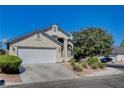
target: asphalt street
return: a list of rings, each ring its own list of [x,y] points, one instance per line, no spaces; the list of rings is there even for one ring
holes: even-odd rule
[[[32,83],[20,85],[6,86],[8,88],[124,88],[124,74],[121,74],[117,75],[105,76],[89,77],[88,78],[84,77],[80,78],[71,80],[63,80],[59,81],[45,82]]]

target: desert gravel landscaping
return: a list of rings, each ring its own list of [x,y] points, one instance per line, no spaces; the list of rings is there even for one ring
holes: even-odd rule
[[[21,83],[22,81],[19,74],[8,74],[0,73],[0,79],[1,79],[5,80],[5,84],[8,85],[12,85],[17,83]]]
[[[85,68],[84,67],[82,72],[80,72],[74,71],[72,66],[68,63],[64,63],[64,66],[73,72],[78,76],[87,77],[98,76],[111,75],[121,74],[122,72],[122,71],[115,68],[110,67],[106,67],[103,69],[98,68],[98,69],[95,70],[90,68],[91,67]]]
[[[82,72],[80,72],[74,71],[72,65],[71,67],[70,63],[64,63],[64,66],[71,70],[72,71],[77,75],[80,76],[88,74],[93,74],[91,73],[97,72],[102,70],[104,69],[100,69],[94,70],[90,68],[86,69],[84,67]]]

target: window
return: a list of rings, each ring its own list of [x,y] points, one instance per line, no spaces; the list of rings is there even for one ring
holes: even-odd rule
[[[64,39],[62,38],[58,38],[58,40],[59,42],[64,43]]]

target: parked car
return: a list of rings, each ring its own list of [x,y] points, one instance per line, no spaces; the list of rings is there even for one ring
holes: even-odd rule
[[[112,58],[106,57],[104,58],[103,59],[102,57],[101,62],[105,63],[110,62],[112,62]]]

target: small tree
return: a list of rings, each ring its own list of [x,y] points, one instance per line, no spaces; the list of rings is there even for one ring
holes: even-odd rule
[[[2,47],[2,42],[0,42],[0,50]]]
[[[73,34],[75,43],[74,44],[75,57],[78,59],[80,59],[80,57],[85,56],[83,57],[90,56],[97,56],[95,55],[108,56],[110,54],[111,54],[112,49],[113,41],[111,34],[108,33],[104,30],[100,28],[88,28],[86,29],[82,29],[78,32],[74,32]]]
[[[5,50],[1,48],[0,51],[0,55],[5,55],[6,53],[6,51]]]
[[[120,45],[122,47],[124,47],[124,39],[123,39]]]
[[[0,42],[0,55],[5,55],[6,53],[6,49],[3,48],[2,45],[3,47],[3,42]]]

